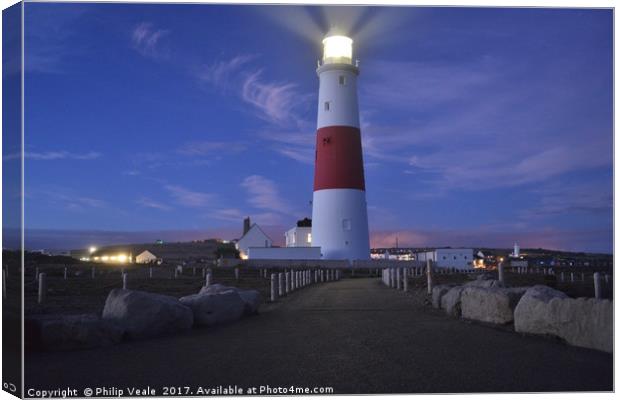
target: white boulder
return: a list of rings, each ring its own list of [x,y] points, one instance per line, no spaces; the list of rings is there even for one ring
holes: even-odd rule
[[[538,285],[529,289],[519,302],[515,310],[515,330],[525,333],[556,335],[572,345],[600,350],[612,353],[613,347],[613,301],[590,298],[583,298],[573,299],[561,292],[542,285]]]
[[[488,287],[490,288],[471,286],[464,288],[461,294],[461,312],[463,318],[496,324],[506,324],[512,322],[514,318],[513,312],[520,298],[525,292],[527,288],[510,288]]]
[[[150,337],[173,333],[190,329],[193,324],[193,311],[174,297],[145,292],[120,289],[115,289],[110,292],[106,300],[103,312],[103,319],[119,324],[130,338],[141,338]]]
[[[457,286],[451,288],[447,293],[442,296],[441,301],[441,308],[445,310],[447,315],[455,317],[461,317],[461,294],[464,289],[464,286]]]
[[[256,290],[245,290],[239,289],[235,287],[231,287],[220,284],[213,284],[207,287],[202,287],[199,293],[200,295],[205,294],[217,294],[224,293],[229,291],[233,291],[237,292],[245,304],[244,311],[246,315],[256,314],[260,305],[261,301],[261,297],[260,293]]]
[[[444,295],[452,288],[452,285],[437,285],[432,288],[432,306],[435,308],[441,308],[441,300]]]
[[[181,297],[180,302],[190,308],[194,316],[194,323],[199,326],[212,326],[229,323],[240,319],[244,313],[246,305],[242,298],[236,290],[229,290],[216,293],[201,292],[202,293]]]

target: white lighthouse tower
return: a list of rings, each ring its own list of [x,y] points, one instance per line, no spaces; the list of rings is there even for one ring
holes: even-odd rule
[[[323,58],[317,69],[320,84],[319,95],[312,220],[312,245],[321,247],[322,259],[368,259],[370,255],[367,210],[357,94],[357,77],[359,73],[357,62],[353,64],[352,51],[353,40],[343,35],[329,34],[323,41],[324,49]]]

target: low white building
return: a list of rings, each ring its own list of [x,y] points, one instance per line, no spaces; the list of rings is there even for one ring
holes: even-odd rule
[[[422,252],[417,252],[414,258],[418,261],[425,261],[430,260],[436,263],[438,267],[465,269],[473,268],[473,249],[469,248],[443,248]]]
[[[147,250],[146,250],[136,256],[135,259],[135,263],[142,264],[153,263],[157,261],[158,257],[154,255],[154,254]]]
[[[272,239],[266,234],[263,231],[255,222],[249,229],[235,244],[236,248],[240,253],[240,257],[243,259],[247,259],[249,256],[249,248],[252,247],[258,248],[260,247],[264,248],[268,248],[272,247],[273,243]]]
[[[299,247],[272,247],[268,248],[262,247],[250,247],[249,249],[248,258],[253,259],[290,260],[317,260],[321,259],[321,247],[313,247],[301,246]]]
[[[312,246],[312,220],[308,218],[304,218],[304,219],[297,221],[296,226],[292,228],[285,232],[285,247],[308,247]]]
[[[286,247],[310,247],[312,244],[311,234],[312,228],[310,227],[301,227],[297,226],[285,232],[285,239]]]

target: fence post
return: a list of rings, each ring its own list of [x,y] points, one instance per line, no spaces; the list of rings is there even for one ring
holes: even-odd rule
[[[401,284],[401,280],[400,282],[401,276],[401,270],[400,268],[396,268],[396,289],[399,290],[400,290]]]
[[[235,268],[234,271],[235,276],[235,280],[238,281],[239,279],[239,272],[240,274],[239,268]]]
[[[609,282],[609,275],[607,274],[604,275],[605,283],[608,284]]]
[[[95,267],[93,265],[91,268],[91,279],[95,279],[96,273]]]
[[[35,281],[38,281],[39,279],[39,269],[40,268],[36,267],[35,272]]]
[[[572,282],[574,282],[574,273],[572,272],[570,273],[571,281]]]
[[[285,293],[287,294],[291,291],[290,280],[290,272],[286,271],[285,272]]]
[[[275,274],[272,273],[271,276],[270,280],[271,282],[271,302],[275,302],[276,296],[276,289],[275,284],[276,286],[275,279]]]
[[[431,260],[427,260],[426,275],[427,273],[427,292],[429,295],[432,294],[432,284],[433,286],[432,279],[432,262]]]
[[[4,268],[3,270],[2,283],[2,287],[3,299],[6,299],[7,295],[6,286],[7,272]]]
[[[498,265],[498,276],[499,282],[503,284],[505,283],[504,268],[503,262],[500,262]]]
[[[152,267],[149,267],[149,279],[152,279],[153,275],[153,271]]]
[[[123,288],[125,291],[128,287],[128,275],[127,273],[123,273],[122,278]]]
[[[408,292],[408,274],[406,273],[404,273],[403,280],[403,288],[404,292]],[[407,271],[407,269],[404,270]]]
[[[68,272],[68,268],[66,267],[64,267],[64,280],[67,280]]]
[[[595,298],[597,299],[601,299],[602,297],[600,281],[600,274],[597,272],[595,272],[593,276],[594,284]]]
[[[47,291],[46,274],[41,272],[38,276],[38,284],[39,282],[38,291],[38,302],[39,304],[43,304],[45,300]]]
[[[212,275],[211,272],[207,272],[205,280],[205,287],[209,287],[211,284],[212,279]]]
[[[281,298],[284,294],[283,279],[283,273],[281,272],[279,273],[278,274],[278,293]]]

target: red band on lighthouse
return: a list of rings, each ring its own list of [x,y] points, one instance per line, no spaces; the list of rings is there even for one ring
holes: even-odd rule
[[[315,167],[314,186],[314,191],[326,189],[352,189],[365,190],[361,137],[359,128],[344,126],[330,126],[318,129],[317,134]]]

